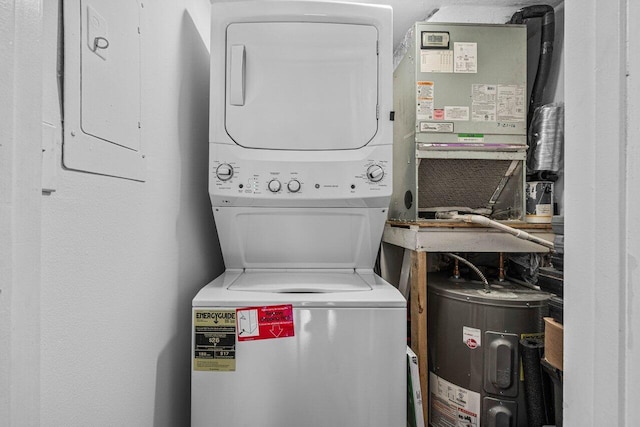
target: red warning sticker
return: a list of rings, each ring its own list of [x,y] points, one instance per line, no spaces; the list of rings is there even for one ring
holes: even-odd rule
[[[294,336],[294,332],[293,309],[291,304],[283,305],[240,308],[236,310],[237,328],[238,341],[244,341],[281,338]]]

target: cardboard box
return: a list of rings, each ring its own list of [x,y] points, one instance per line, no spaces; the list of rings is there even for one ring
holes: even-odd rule
[[[545,327],[545,337],[544,342],[545,346],[544,353],[544,358],[549,364],[558,369],[563,370],[563,324],[556,322],[552,317],[544,317]]]

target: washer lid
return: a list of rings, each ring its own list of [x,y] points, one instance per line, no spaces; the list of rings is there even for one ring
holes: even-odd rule
[[[367,145],[376,134],[378,127],[377,113],[378,97],[378,30],[372,25],[314,22],[246,22],[229,24],[226,31],[226,87],[225,126],[227,133],[238,145],[248,148],[288,150],[319,150],[356,149]]]
[[[220,276],[199,291],[193,301],[193,307],[241,307],[289,304],[299,308],[406,308],[406,301],[397,289],[369,270],[344,270],[227,270]]]
[[[371,291],[372,287],[363,280],[361,276],[352,271],[343,273],[335,272],[324,272],[320,271],[314,272],[269,272],[261,271],[259,272],[249,272],[242,275],[227,288],[232,291],[266,292],[273,293],[293,294],[298,293],[325,293]]]

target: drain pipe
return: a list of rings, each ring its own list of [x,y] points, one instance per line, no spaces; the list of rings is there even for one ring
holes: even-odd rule
[[[436,214],[436,218],[476,224],[497,229],[503,231],[523,240],[531,241],[554,251],[554,243],[530,234],[524,231],[520,230],[514,228],[480,215],[468,214],[461,215],[454,211],[448,212],[440,212]]]
[[[515,12],[508,23],[511,24],[523,24],[527,19],[536,18],[542,18],[540,53],[536,75],[531,94],[527,119],[527,129],[529,129],[535,109],[542,105],[542,99],[545,87],[550,73],[555,33],[555,13],[553,7],[542,4],[525,7]]]

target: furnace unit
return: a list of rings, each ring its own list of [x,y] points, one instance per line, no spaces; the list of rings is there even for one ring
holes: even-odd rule
[[[437,212],[453,210],[480,213],[498,220],[524,221],[524,185],[525,181],[527,92],[526,73],[526,27],[522,25],[485,25],[417,22],[409,32],[405,42],[406,52],[394,73],[394,187],[390,213],[391,219],[414,220],[434,218]]]

